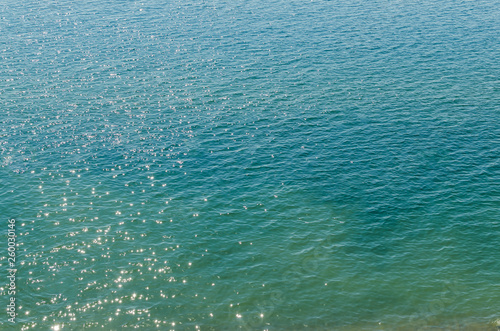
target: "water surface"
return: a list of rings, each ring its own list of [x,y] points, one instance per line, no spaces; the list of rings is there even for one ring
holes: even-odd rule
[[[399,1],[393,0],[315,1],[27,1],[22,3],[6,0],[0,6],[0,95],[2,102],[0,117],[0,208],[3,219],[15,218],[18,226],[18,324],[12,327],[2,316],[1,329],[82,329],[265,330],[489,330],[499,316],[500,153],[499,78],[499,7],[497,1]],[[8,298],[2,287],[3,303]]]

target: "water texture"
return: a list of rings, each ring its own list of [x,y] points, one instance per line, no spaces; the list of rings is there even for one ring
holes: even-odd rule
[[[117,330],[125,328],[188,330],[493,330],[500,315],[500,244],[500,3],[495,0],[259,1],[198,0],[178,1],[4,1],[0,5],[0,195],[1,233],[6,247],[7,219],[16,218],[18,240],[18,324],[12,325],[4,314],[0,319],[1,330]],[[6,286],[0,288],[1,303],[7,305]],[[7,265],[7,254],[1,253],[2,271]]]

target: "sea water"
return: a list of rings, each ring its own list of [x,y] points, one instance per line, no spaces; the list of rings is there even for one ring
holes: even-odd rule
[[[306,0],[68,1],[4,1],[0,5],[0,164],[0,200],[2,244],[2,284],[7,284],[7,221],[15,218],[17,235],[16,268],[16,324],[9,322],[6,312],[0,319],[2,330],[114,330],[138,328],[148,330],[492,330],[500,316],[500,89],[500,7],[497,0],[426,0]],[[9,300],[7,285],[0,288],[3,308]]]

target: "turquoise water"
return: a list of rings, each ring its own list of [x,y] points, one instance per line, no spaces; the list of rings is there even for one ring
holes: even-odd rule
[[[0,4],[0,94],[2,105],[0,116],[0,190],[1,232],[7,248],[7,219],[17,219],[17,325],[8,322],[6,314],[0,318],[1,330],[105,329],[139,328],[149,330],[494,330],[500,303],[500,157],[500,7],[498,1],[405,0],[223,1],[5,1]],[[7,287],[0,288],[1,303],[7,305]],[[1,255],[2,270],[7,267],[6,248]]]

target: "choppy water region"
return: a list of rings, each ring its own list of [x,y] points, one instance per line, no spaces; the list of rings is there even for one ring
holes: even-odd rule
[[[0,114],[0,208],[3,219],[16,218],[18,229],[18,321],[15,327],[0,318],[1,329],[117,329],[127,328],[189,330],[495,330],[498,312],[500,177],[499,6],[495,1],[246,1],[150,1],[137,2],[7,1],[1,4],[0,93],[3,108]],[[2,303],[8,297],[1,287]]]

